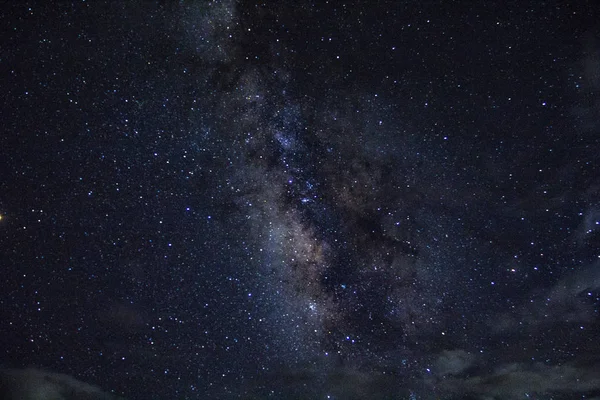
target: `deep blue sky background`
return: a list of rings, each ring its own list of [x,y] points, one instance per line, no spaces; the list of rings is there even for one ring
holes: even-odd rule
[[[592,2],[333,2],[255,2],[227,1],[21,3],[1,6],[2,144],[0,148],[0,262],[4,277],[0,294],[0,362],[6,367],[34,367],[64,373],[133,399],[200,398],[374,399],[403,398],[592,398],[600,395],[600,347],[600,182],[598,149],[600,144],[600,67],[599,8]]]

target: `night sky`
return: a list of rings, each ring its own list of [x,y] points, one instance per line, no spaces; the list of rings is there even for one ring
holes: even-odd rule
[[[132,400],[161,399],[600,399],[600,6],[593,1],[292,1],[200,0],[196,1],[136,1],[4,2],[0,9],[0,124],[0,366],[15,371],[26,368],[64,374]]]

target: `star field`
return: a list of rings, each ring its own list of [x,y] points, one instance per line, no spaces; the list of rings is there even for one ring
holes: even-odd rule
[[[3,278],[0,294],[0,362],[5,376],[38,378],[44,370],[58,382],[82,381],[127,399],[600,399],[600,175],[600,43],[599,8],[591,2],[336,2],[199,1],[26,3],[2,6],[2,146],[0,150],[0,242]]]

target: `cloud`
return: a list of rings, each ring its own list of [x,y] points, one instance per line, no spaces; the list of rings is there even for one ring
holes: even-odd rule
[[[104,392],[98,387],[79,381],[68,375],[48,372],[32,368],[28,369],[0,369],[0,398],[7,400],[109,400],[123,400],[125,399]]]
[[[600,367],[600,363],[596,362],[590,365],[580,366],[575,364],[553,365],[548,365],[540,363],[514,363],[504,364],[491,373],[472,376],[465,378],[452,378],[438,382],[438,388],[445,392],[463,396],[467,394],[480,399],[501,399],[506,400],[527,398],[536,395],[557,395],[561,394],[574,396],[600,390],[600,377],[597,372]]]
[[[544,292],[531,294],[528,302],[524,303],[518,311],[495,316],[488,323],[495,333],[501,333],[519,326],[534,328],[543,327],[558,323],[589,323],[596,318],[593,304],[587,300],[587,292],[594,292],[600,289],[600,262],[596,262],[590,266],[567,276],[560,280],[553,286]]]
[[[442,352],[434,364],[434,372],[439,375],[457,375],[461,373],[471,366],[475,360],[475,356],[461,349],[457,350],[446,350]]]
[[[411,394],[417,392],[419,388],[414,388],[415,382],[407,382],[407,379],[400,374],[387,373],[383,371],[373,371],[363,370],[357,365],[335,365],[329,364],[325,368],[314,365],[306,365],[302,367],[290,367],[282,366],[272,372],[266,380],[270,383],[270,387],[275,387],[279,388],[278,398],[293,399],[318,399],[325,398],[344,400],[412,399]],[[261,395],[256,394],[252,397],[241,397],[245,399],[261,399],[273,396],[268,394]],[[251,386],[252,390],[265,383],[262,377],[260,384]]]

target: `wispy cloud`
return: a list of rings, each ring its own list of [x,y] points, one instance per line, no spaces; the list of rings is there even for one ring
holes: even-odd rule
[[[597,372],[600,368],[600,363],[596,362],[585,366],[573,364],[555,365],[548,365],[541,363],[511,363],[501,365],[492,372],[467,377],[443,379],[439,381],[437,387],[446,393],[451,393],[455,395],[462,395],[467,394],[479,399],[493,400],[504,400],[532,398],[536,395],[580,395],[600,390],[600,377]]]
[[[580,271],[566,276],[549,289],[541,292],[533,293],[528,297],[528,301],[523,304],[513,312],[495,316],[487,322],[495,333],[503,333],[520,326],[530,328],[535,328],[558,323],[580,323],[589,322],[597,318],[594,308],[593,303],[586,299],[600,288],[600,263],[597,262]]]
[[[124,399],[104,392],[98,387],[82,382],[69,375],[54,373],[32,368],[24,369],[6,369],[0,369],[0,398],[7,399],[72,400],[80,399],[99,400],[124,400]]]

